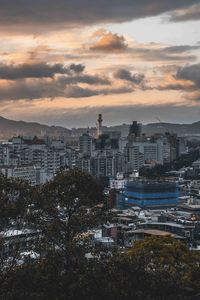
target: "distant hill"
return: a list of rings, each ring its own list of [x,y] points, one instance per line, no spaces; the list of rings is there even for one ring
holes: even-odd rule
[[[56,126],[49,126],[33,122],[16,121],[5,119],[7,118],[0,117],[0,137],[3,138],[9,138],[13,136],[25,135],[28,136],[42,136],[46,135],[53,136],[69,136],[71,131],[67,129],[62,127]]]
[[[164,132],[177,133],[178,135],[189,134],[200,134],[200,121],[190,124],[163,123],[153,123],[143,126],[143,132],[147,133],[145,134],[160,133],[166,133]]]
[[[49,126],[33,122],[16,121],[7,119],[0,116],[0,139],[6,138],[10,138],[14,136],[24,135],[29,136],[36,136],[41,137],[47,135],[56,137],[63,136],[67,137],[71,139],[75,139],[77,140],[80,135],[88,130],[87,128],[74,128],[71,130],[63,127],[57,126]],[[189,134],[200,134],[200,121],[190,124],[166,123],[152,123],[142,126],[142,132],[150,135],[156,133],[166,133],[164,132],[177,133],[178,135]],[[120,131],[122,134],[122,136],[127,136],[129,129],[130,124],[121,124],[123,125],[111,126],[109,127],[104,125],[103,130],[104,132],[113,131]],[[96,131],[95,126],[90,129],[91,134],[95,135]]]
[[[146,135],[150,135],[156,133],[164,133],[166,132],[175,133],[179,135],[189,134],[194,135],[200,134],[200,121],[191,124],[187,124],[169,123],[152,123],[145,125],[142,126],[142,132],[146,134]],[[122,134],[122,136],[127,136],[129,131],[129,128],[130,124],[121,124],[123,125],[119,125],[111,127],[104,127],[103,130],[106,131],[120,131]]]

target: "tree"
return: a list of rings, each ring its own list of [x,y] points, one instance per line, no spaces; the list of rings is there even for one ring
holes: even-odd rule
[[[112,299],[161,299],[192,299],[200,290],[200,253],[190,251],[184,243],[168,237],[160,238],[148,238],[141,242],[136,242],[133,248],[125,254],[114,257],[113,260],[108,268],[111,280],[110,284],[111,288]]]
[[[32,187],[29,184],[29,183],[18,179],[8,178],[0,174],[0,225],[2,228],[6,226],[9,222],[10,219],[18,219],[23,218],[26,213],[31,200]]]
[[[90,236],[87,232],[89,229],[104,223],[106,216],[104,202],[103,188],[93,177],[76,169],[67,171],[63,170],[58,173],[52,181],[47,183],[38,190],[38,194],[35,198],[34,206],[32,212],[29,216],[29,222],[31,221],[35,227],[41,230],[42,234],[42,238],[38,243],[40,253],[51,253],[51,255],[62,255],[66,270],[71,262],[70,258],[75,259],[79,259],[85,255],[85,250],[83,250],[89,246],[88,240]],[[72,251],[75,251],[76,248],[77,256],[71,255]]]

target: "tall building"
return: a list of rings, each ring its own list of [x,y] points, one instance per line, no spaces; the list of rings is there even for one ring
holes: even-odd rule
[[[146,141],[146,142],[128,142],[124,150],[124,151],[126,166],[126,170],[127,172],[131,172],[135,170],[139,170],[145,163],[157,163],[161,164],[163,163],[163,159],[162,144],[155,142]]]
[[[93,138],[88,134],[90,133],[84,133],[84,134],[80,136],[79,141],[79,143],[80,153],[84,155],[90,155],[88,156],[92,155],[93,147]]]
[[[129,132],[128,139],[129,141],[133,141],[136,140],[136,139],[141,137],[142,127],[142,125],[138,123],[136,122],[138,121],[133,121],[129,128]]]
[[[188,149],[187,151],[186,141],[184,137],[178,137],[177,153],[178,157],[179,156],[183,154],[187,153]]]
[[[99,138],[95,139],[94,143],[95,145],[95,151],[100,151],[100,152],[109,150],[113,152],[113,151],[117,150],[118,152],[119,148],[119,139],[117,138],[110,138],[109,134],[102,134]]]
[[[144,164],[144,154],[141,153],[139,147],[140,146],[134,145],[127,145],[124,150],[125,162],[125,170],[123,170],[127,173],[131,173],[136,170],[139,170]]]

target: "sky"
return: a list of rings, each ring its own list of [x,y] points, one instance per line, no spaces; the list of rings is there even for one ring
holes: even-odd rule
[[[99,113],[103,113],[104,125],[114,125],[122,123],[129,123],[134,120],[144,123],[161,121],[179,123],[188,123],[200,121],[200,0],[79,0],[33,0],[0,0],[0,115],[7,118],[17,120],[34,121],[51,125],[60,125],[68,128],[94,126]]]

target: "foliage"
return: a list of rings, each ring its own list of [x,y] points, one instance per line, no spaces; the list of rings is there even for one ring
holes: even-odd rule
[[[0,276],[0,299],[5,300],[85,300],[99,300],[103,299],[116,300],[161,300],[184,299],[198,299],[200,291],[200,253],[190,251],[184,243],[168,237],[160,238],[148,238],[141,242],[136,242],[131,250],[120,249],[114,252],[111,248],[96,247],[92,242],[89,230],[105,222],[108,218],[106,202],[101,185],[90,176],[77,170],[63,171],[57,174],[54,180],[38,188],[32,188],[24,183],[15,182],[13,186],[3,178],[0,182],[2,199],[7,199],[5,203],[6,210],[1,210],[1,217],[5,218],[10,215],[21,216],[36,228],[40,229],[42,233],[35,250],[40,254],[39,259],[32,262],[6,268],[2,266]],[[15,204],[14,215],[8,199],[12,195],[16,189],[15,198],[20,204]],[[93,256],[89,260],[85,254],[89,253]]]
[[[4,177],[6,176],[0,175],[0,224],[2,227],[6,225],[9,221],[11,219],[18,219],[23,218],[27,211],[29,205],[31,201],[32,187],[26,182],[17,179],[9,178]]]
[[[151,168],[143,167],[140,170],[140,176],[146,177],[149,178],[155,178],[163,176],[167,176],[167,174],[166,173],[172,170],[176,170],[177,171],[182,168],[191,166],[193,162],[199,159],[200,155],[199,150],[194,150],[196,151],[191,151],[191,152],[187,154],[183,154],[172,162],[162,165],[155,165],[155,166]]]
[[[136,242],[134,248],[127,252],[115,254],[110,259],[74,260],[72,265],[62,273],[62,259],[57,254],[52,260],[45,259],[34,265],[25,265],[9,272],[1,277],[1,287],[0,298],[6,300],[21,299],[60,300],[67,299],[71,300],[80,299],[96,300],[100,299],[121,300],[135,299],[138,300],[198,299],[198,294],[200,290],[200,257],[199,253],[190,252],[185,245],[170,238],[149,238],[141,242]]]

